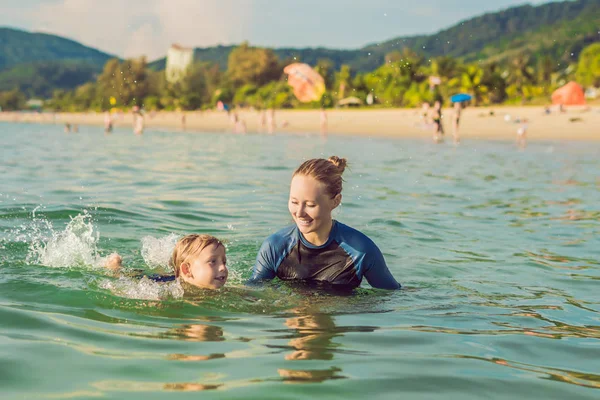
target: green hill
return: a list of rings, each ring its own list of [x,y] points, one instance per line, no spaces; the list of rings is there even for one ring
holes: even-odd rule
[[[96,66],[101,70],[102,67],[107,60],[115,57],[98,50],[85,46],[75,41],[54,35],[42,33],[31,33],[20,30],[0,27],[0,70],[5,70],[20,64],[41,61],[60,61],[83,62]]]
[[[600,17],[600,0],[579,0],[547,3],[539,6],[524,5],[472,18],[432,35],[407,37],[401,37],[378,44],[368,46],[363,49],[382,60],[386,53],[404,48],[409,48],[428,57],[445,56],[460,58],[466,61],[485,60],[489,58],[502,59],[507,57],[516,50],[522,50],[534,55],[544,53],[556,57],[573,52],[575,57],[585,45],[600,40],[598,32]]]
[[[53,35],[41,33],[32,33],[9,28],[0,28],[0,91],[6,91],[17,88],[23,92],[29,97],[50,97],[54,89],[72,89],[84,83],[95,79],[96,75],[101,72],[106,61],[115,57],[68,39]]]
[[[558,63],[576,60],[582,48],[591,43],[599,41],[600,0],[577,0],[547,3],[538,6],[524,5],[486,14],[466,20],[434,34],[405,37],[400,37],[354,50],[344,50],[321,48],[282,48],[274,49],[275,54],[282,60],[298,60],[314,65],[321,59],[330,59],[337,70],[343,64],[347,64],[355,71],[362,72],[375,70],[385,62],[385,55],[393,51],[407,48],[429,58],[440,56],[449,56],[468,61],[506,61],[516,54],[525,52],[534,60],[539,57],[546,56]],[[0,91],[17,87],[31,96],[48,96],[54,88],[71,89],[89,80],[102,70],[104,63],[113,56],[85,46],[74,41],[49,34],[33,33],[7,28],[0,28]],[[235,46],[215,46],[195,49],[195,60],[217,62],[222,69],[226,69],[229,54]],[[151,69],[162,70],[165,66],[165,57],[148,64]]]
[[[318,60],[326,58],[332,60],[337,67],[363,54],[362,50],[342,50],[322,48],[305,48],[301,49],[295,48],[278,48],[273,50],[280,60],[292,59],[296,58],[312,65],[316,64]],[[195,60],[212,62],[220,65],[221,69],[227,69],[229,53],[237,46],[223,46],[219,46],[204,48],[194,48],[194,56]],[[149,64],[150,68],[156,70],[164,70],[166,63],[166,58],[161,58]],[[378,67],[382,63],[374,64],[374,68]]]
[[[329,58],[337,69],[343,64],[349,64],[353,70],[362,72],[374,70],[385,62],[385,54],[397,50],[410,49],[426,57],[449,56],[469,61],[494,59],[500,61],[508,58],[517,51],[523,51],[535,56],[548,55],[555,59],[567,60],[572,57],[576,58],[583,47],[600,39],[598,32],[600,17],[600,0],[579,0],[573,1],[553,2],[536,6],[528,5],[518,6],[472,18],[431,35],[422,35],[396,38],[380,43],[369,45],[357,50],[341,50],[322,48],[281,48],[273,50],[280,59],[297,59],[315,66],[319,59]],[[217,63],[226,70],[228,55],[235,46],[219,46],[207,48],[195,48],[195,59]],[[165,59],[161,58],[151,64],[154,69],[164,69]]]
[[[102,67],[97,65],[79,61],[41,61],[17,65],[7,70],[0,72],[0,92],[7,91],[17,88],[22,92],[29,97],[39,97],[48,98],[52,96],[52,92],[57,89],[69,90],[90,81],[94,80]]]

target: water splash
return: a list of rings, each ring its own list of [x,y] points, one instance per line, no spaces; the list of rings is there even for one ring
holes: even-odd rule
[[[104,280],[99,283],[100,288],[109,290],[115,295],[131,299],[150,300],[163,300],[171,298],[179,299],[183,297],[184,291],[178,281],[162,283],[156,282],[144,276],[140,279],[135,277],[121,277],[116,280]]]
[[[179,237],[173,233],[161,238],[156,238],[151,236],[147,236],[142,239],[142,247],[141,254],[145,262],[149,267],[154,268],[162,267],[171,270],[171,269],[168,265],[171,255]]]
[[[102,265],[104,260],[98,253],[97,243],[99,239],[99,233],[94,228],[91,215],[85,209],[84,212],[71,219],[63,231],[55,231],[51,223],[43,218],[34,217],[30,225],[22,231],[18,239],[25,240],[30,240],[29,249],[26,260],[29,263],[33,263],[51,267],[90,266],[97,267]]]

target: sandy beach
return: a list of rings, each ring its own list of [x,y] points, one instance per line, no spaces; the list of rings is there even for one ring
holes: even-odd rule
[[[517,132],[522,123],[516,121],[527,119],[527,132],[528,140],[600,140],[600,107],[596,106],[587,109],[572,107],[561,113],[553,109],[551,113],[546,115],[543,107],[534,106],[522,107],[500,106],[496,107],[466,108],[463,112],[460,123],[460,140],[481,139],[515,140]],[[424,126],[418,109],[335,109],[327,111],[327,133],[331,135],[352,135],[386,137],[429,138],[432,134],[432,128]],[[146,113],[145,124],[147,130],[155,129],[184,130],[188,132],[213,132],[234,133],[234,126],[231,116],[224,112],[208,111]],[[82,125],[104,125],[104,113],[24,113],[0,112],[0,121],[9,122],[26,122],[54,124],[62,126],[66,123]],[[275,110],[275,133],[308,133],[321,134],[321,110]],[[266,133],[266,128],[261,126],[261,117],[257,110],[236,110],[240,120],[244,122],[248,133]],[[132,127],[132,113],[113,114],[115,128]],[[451,121],[452,109],[445,109],[443,113],[447,140],[451,139],[452,126]],[[182,115],[185,115],[185,130],[182,124]]]

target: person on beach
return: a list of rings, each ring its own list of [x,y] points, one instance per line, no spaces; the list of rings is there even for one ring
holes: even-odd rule
[[[236,123],[236,127],[235,129],[236,133],[241,134],[246,134],[247,132],[247,127],[245,121],[242,119],[238,119],[238,120]]]
[[[453,138],[454,144],[459,144],[460,140],[458,131],[461,114],[463,106],[463,103],[459,102],[455,102],[457,103],[454,103],[454,111],[452,120],[453,126]]]
[[[379,249],[372,240],[359,231],[332,219],[332,211],[340,205],[342,198],[342,175],[347,164],[346,159],[333,156],[328,159],[313,159],[306,161],[294,172],[291,183],[288,205],[294,224],[282,229],[266,239],[259,250],[250,283],[270,280],[276,277],[285,280],[313,283],[329,284],[336,288],[357,288],[364,276],[372,287],[384,289],[400,289],[400,285],[391,274]]]
[[[268,108],[267,111],[266,117],[267,123],[267,131],[270,135],[274,133],[276,124],[275,119],[275,113],[273,108]]]
[[[111,133],[113,129],[113,124],[111,115],[109,111],[106,111],[104,114],[104,129],[105,133]]]
[[[259,128],[259,132],[262,133],[266,131],[266,114],[265,110],[260,110],[259,113],[259,123],[258,121]]]
[[[328,121],[326,112],[324,108],[324,107],[321,108],[320,117],[320,121],[321,135],[323,136],[327,136]]]
[[[232,133],[239,134],[246,134],[247,132],[245,121],[241,119],[237,113],[238,112],[234,112],[231,117],[232,125]]]
[[[521,122],[520,126],[517,130],[517,136],[516,143],[518,148],[521,149],[525,149],[525,148],[527,144],[527,137],[528,121],[525,117]]]
[[[135,105],[132,110],[133,112],[133,126],[134,134],[139,135],[143,134],[144,128],[144,117],[139,107],[140,106]]]
[[[434,107],[432,113],[433,128],[434,132],[433,136],[433,140],[435,143],[439,143],[443,141],[444,130],[443,128],[442,119],[441,102],[437,100],[434,104]]]
[[[421,113],[420,117],[421,121],[420,122],[420,126],[424,129],[431,129],[430,106],[429,102],[424,102],[422,105]]]
[[[151,275],[147,277],[158,282],[167,282],[175,280],[179,280],[184,289],[192,287],[211,289],[218,289],[224,286],[227,280],[228,272],[226,265],[226,251],[222,242],[213,236],[202,234],[190,234],[180,239],[175,246],[168,264],[174,270],[174,275]],[[122,257],[116,252],[107,257],[105,267],[110,270],[118,272],[122,267]]]

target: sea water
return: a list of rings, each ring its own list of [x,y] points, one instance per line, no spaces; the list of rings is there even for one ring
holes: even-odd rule
[[[597,398],[600,394],[600,145],[596,142],[533,142],[523,151],[510,142],[465,140],[460,146],[431,144],[427,134],[421,139],[387,139],[349,136],[324,138],[308,134],[267,136],[149,131],[138,137],[125,128],[106,136],[99,127],[81,127],[78,134],[65,134],[58,125],[0,124],[0,386],[3,398],[197,398],[199,390],[204,398],[419,398],[430,399],[531,398]],[[348,296],[297,288],[276,280],[263,287],[245,287],[262,240],[292,221],[286,208],[291,173],[304,159],[337,155],[348,159],[341,207],[333,213],[336,219],[368,234],[382,250],[391,271],[405,289],[394,292],[374,290],[365,285]],[[126,271],[169,272],[167,261],[176,239],[187,233],[209,233],[226,241],[230,279],[222,291],[184,294],[177,282],[158,283],[131,273],[111,274],[101,266],[111,252],[122,254]]]

